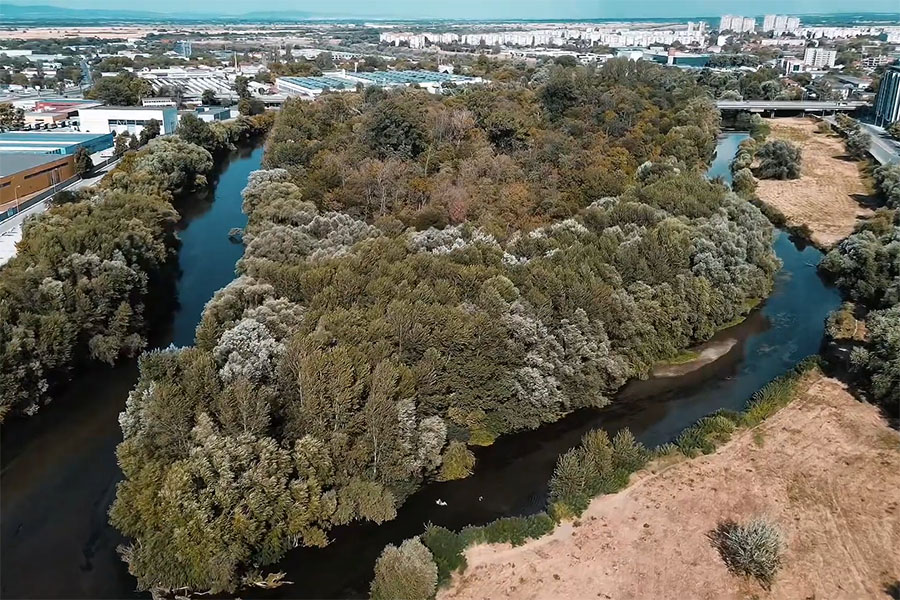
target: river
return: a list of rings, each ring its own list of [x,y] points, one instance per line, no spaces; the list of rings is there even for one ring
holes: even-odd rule
[[[135,359],[113,368],[98,368],[74,380],[54,402],[29,419],[12,419],[2,427],[0,484],[0,595],[4,598],[122,598],[134,595],[135,582],[114,549],[123,539],[108,523],[107,510],[115,495],[115,485],[121,477],[114,452],[121,439],[117,416],[138,376]],[[216,291],[233,279],[235,266],[243,247],[228,240],[229,229],[245,225],[247,219],[241,212],[241,193],[250,172],[261,167],[262,147],[237,150],[220,166],[213,193],[186,198],[176,203],[182,218],[178,226],[181,243],[179,250],[180,277],[177,282],[177,305],[151,344],[158,347],[190,344],[203,307]]]
[[[730,342],[730,350],[716,361],[678,377],[653,378],[628,384],[608,408],[580,411],[541,429],[503,437],[490,447],[478,449],[475,475],[464,480],[430,484],[408,499],[395,520],[381,525],[356,524],[331,531],[332,544],[325,548],[302,548],[289,552],[277,566],[296,584],[265,592],[243,591],[241,597],[365,597],[375,560],[384,546],[420,533],[428,521],[457,529],[469,524],[484,524],[499,517],[532,513],[543,509],[547,483],[559,454],[578,444],[583,433],[598,426],[613,432],[626,426],[649,447],[668,441],[697,419],[720,408],[740,409],[754,391],[821,347],[825,316],[840,304],[839,293],[823,284],[815,269],[823,254],[779,232],[774,249],[785,265],[777,276],[773,294],[741,324],[719,333],[710,343]],[[133,594],[134,582],[114,552],[120,536],[106,524],[106,512],[120,475],[112,451],[121,438],[116,418],[137,375],[133,362],[116,369],[98,371],[32,420],[13,423],[4,430],[2,488],[2,596],[7,597],[123,597]],[[243,225],[239,193],[250,170],[258,168],[261,149],[231,161],[221,176],[212,206],[195,215],[185,214],[177,310],[171,336],[178,344],[190,344],[203,304],[230,279],[242,248],[227,241],[228,228]],[[730,181],[728,164],[744,134],[724,134],[708,175]],[[7,463],[7,441],[15,456]]]

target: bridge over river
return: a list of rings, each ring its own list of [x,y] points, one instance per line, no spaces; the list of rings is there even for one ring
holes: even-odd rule
[[[759,113],[765,113],[769,116],[774,116],[778,113],[813,113],[820,114],[840,112],[851,112],[868,104],[863,101],[856,101],[838,100],[834,101],[790,100],[720,100],[715,103],[720,111],[745,111]]]

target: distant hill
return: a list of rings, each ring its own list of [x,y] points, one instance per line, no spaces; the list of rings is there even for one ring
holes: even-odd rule
[[[260,11],[237,15],[206,13],[183,13],[173,14],[148,11],[96,9],[77,9],[46,5],[19,5],[0,1],[0,19],[4,24],[19,23],[48,23],[57,24],[64,23],[83,24],[90,22],[162,22],[185,21],[189,22],[232,21],[284,21],[318,19],[326,18],[324,13],[315,13],[299,11]],[[332,14],[329,18],[339,18],[341,16]]]

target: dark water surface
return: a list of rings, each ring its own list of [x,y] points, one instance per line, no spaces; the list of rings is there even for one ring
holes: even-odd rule
[[[630,382],[607,409],[579,411],[560,421],[532,431],[499,438],[492,447],[478,449],[475,475],[464,480],[430,484],[407,500],[395,520],[381,525],[356,524],[333,530],[328,548],[296,548],[275,567],[296,583],[269,592],[243,591],[241,597],[321,598],[365,597],[375,560],[386,543],[396,543],[421,532],[428,521],[456,529],[469,524],[482,524],[503,516],[527,514],[543,510],[547,483],[559,454],[578,444],[583,433],[598,426],[613,432],[626,426],[645,444],[653,446],[670,440],[689,424],[720,408],[740,409],[754,391],[821,347],[825,315],[841,303],[837,292],[823,284],[814,268],[823,256],[817,249],[797,244],[780,232],[774,248],[784,264],[770,298],[743,323],[719,333],[713,341],[735,339],[734,347],[718,360],[683,376]],[[134,582],[113,551],[120,538],[106,523],[106,513],[120,475],[112,453],[121,436],[116,418],[137,375],[134,364],[100,371],[73,387],[68,397],[31,420],[4,429],[2,488],[2,597],[123,597],[133,594]],[[226,240],[229,228],[244,225],[239,194],[249,172],[259,166],[260,150],[233,161],[223,173],[211,209],[187,217],[180,262],[183,272],[178,289],[180,308],[174,317],[172,338],[178,345],[189,344],[204,303],[231,278],[242,249]],[[719,139],[719,152],[708,173],[730,180],[728,164],[744,134],[728,134]],[[15,456],[7,462],[7,445]]]
[[[74,380],[55,402],[29,419],[13,419],[3,426],[0,454],[0,590],[1,598],[121,598],[134,596],[135,582],[114,550],[123,539],[108,523],[107,512],[115,494],[115,485],[121,477],[114,452],[121,439],[117,416],[137,378],[137,363],[132,359],[114,368],[97,368]],[[214,193],[206,197],[187,198],[177,204],[181,213],[179,263],[182,273],[177,283],[177,305],[167,331],[161,332],[152,345],[190,344],[203,306],[215,292],[233,279],[235,266],[243,247],[228,240],[230,227],[242,227],[247,219],[241,212],[241,192],[251,171],[260,168],[262,147],[237,151],[222,165]]]

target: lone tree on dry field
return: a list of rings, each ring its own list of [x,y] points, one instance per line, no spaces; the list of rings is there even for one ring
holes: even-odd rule
[[[800,176],[801,154],[799,147],[792,143],[782,140],[768,141],[760,147],[756,155],[760,162],[756,175],[764,179],[795,179]]]

